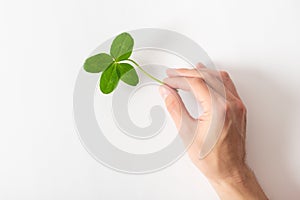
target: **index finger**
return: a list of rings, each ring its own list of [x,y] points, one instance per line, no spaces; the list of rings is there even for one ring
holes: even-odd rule
[[[204,80],[200,78],[188,77],[169,77],[165,79],[164,78],[164,83],[173,88],[177,89],[181,89],[187,91],[191,91],[192,93],[195,97],[197,101],[199,101],[204,110],[204,112],[209,112],[210,110],[212,101],[211,100],[211,90],[207,85]]]

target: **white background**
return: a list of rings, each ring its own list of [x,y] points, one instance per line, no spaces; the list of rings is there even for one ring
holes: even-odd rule
[[[299,76],[300,60],[300,2],[296,0],[254,0],[250,1],[232,0],[193,0],[130,0],[124,1],[104,0],[54,0],[0,1],[0,50],[1,68],[0,86],[1,96],[0,113],[1,119],[0,134],[0,199],[10,200],[15,199],[73,199],[106,199],[110,200],[125,199],[186,199],[190,200],[203,199],[218,199],[216,195],[201,173],[185,158],[165,170],[152,174],[137,176],[122,174],[111,170],[96,162],[83,148],[75,132],[72,110],[72,98],[73,88],[77,73],[83,62],[93,49],[108,38],[122,31],[146,27],[154,27],[171,29],[187,35],[203,47],[218,67],[229,71],[236,84],[239,91],[248,108],[248,136],[247,140],[248,162],[253,169],[270,199],[285,199],[294,200],[300,198],[300,125],[299,94],[300,80]]]

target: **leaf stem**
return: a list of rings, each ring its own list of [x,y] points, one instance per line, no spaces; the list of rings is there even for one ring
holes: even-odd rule
[[[137,63],[133,60],[131,59],[126,59],[136,65],[143,73],[153,80],[163,85],[165,84],[160,80],[156,78],[147,72]]]

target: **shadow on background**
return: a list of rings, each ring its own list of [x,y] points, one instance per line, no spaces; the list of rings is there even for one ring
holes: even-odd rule
[[[229,71],[236,85],[240,95],[246,105],[248,111],[247,140],[247,162],[254,171],[260,182],[270,199],[283,199],[296,200],[300,198],[300,177],[294,176],[291,166],[294,161],[288,160],[291,150],[290,146],[295,132],[288,128],[290,124],[298,123],[293,114],[298,108],[296,96],[284,88],[269,75],[258,72],[257,71],[233,69]]]

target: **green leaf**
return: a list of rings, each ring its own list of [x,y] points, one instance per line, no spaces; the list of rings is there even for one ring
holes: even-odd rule
[[[129,34],[125,32],[117,36],[113,41],[110,49],[110,53],[115,59],[117,61],[125,60],[129,58],[131,54],[133,49],[134,41],[130,34]]]
[[[105,53],[101,53],[90,57],[85,61],[84,66],[85,71],[92,73],[98,73],[105,70],[105,69],[113,63],[113,58],[109,55]]]
[[[139,80],[138,76],[134,67],[127,63],[119,63],[118,66],[118,71],[122,81],[130,85],[135,86],[138,84]]]
[[[100,80],[100,89],[104,94],[108,94],[112,92],[117,86],[120,78],[117,67],[118,64],[116,63],[112,63],[102,74]]]

